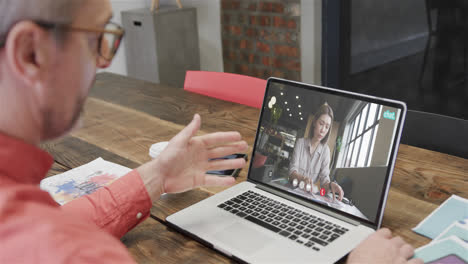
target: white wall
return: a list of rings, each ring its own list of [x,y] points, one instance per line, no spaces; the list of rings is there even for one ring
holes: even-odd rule
[[[222,49],[221,33],[220,0],[181,0],[184,6],[197,8],[197,19],[199,36],[200,58],[200,62],[201,70],[208,71],[224,72]],[[175,2],[175,0],[162,0],[161,3],[170,3]]]
[[[223,72],[223,64],[221,38],[220,11],[220,0],[182,0],[183,7],[193,7],[197,8],[197,19],[199,36],[200,58],[201,70]],[[121,15],[121,11],[125,10],[141,8],[150,8],[151,4],[151,0],[111,0],[113,8],[114,16],[113,21],[122,24]],[[104,71],[127,75],[125,51],[125,38],[111,66]],[[160,0],[161,6],[168,5],[176,5],[175,0]]]
[[[301,63],[302,68],[301,73],[303,82],[314,84],[321,85],[321,72],[322,34],[322,0],[301,0]]]

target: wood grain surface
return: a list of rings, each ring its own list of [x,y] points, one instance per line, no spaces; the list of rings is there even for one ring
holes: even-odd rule
[[[132,168],[150,160],[148,153],[150,145],[156,142],[169,140],[188,123],[196,112],[202,116],[202,127],[199,134],[234,130],[239,131],[250,146],[249,155],[251,152],[260,110],[249,107],[219,100],[187,92],[162,85],[148,83],[112,74],[98,74],[96,83],[85,106],[84,125],[81,129],[62,139],[44,144],[43,148],[53,154],[56,162],[49,176],[86,163],[98,157]],[[383,221],[383,226],[388,227],[416,247],[426,244],[430,240],[410,230],[453,193],[468,198],[468,160],[411,146],[401,145],[399,151]],[[151,214],[154,219],[149,219],[127,234],[122,240],[138,262],[191,263],[224,263],[230,260],[194,241],[168,229],[164,222],[166,217],[222,190],[224,188],[202,188],[179,194],[167,194],[152,205]],[[238,181],[246,180],[247,167],[241,173]]]
[[[164,85],[154,84],[125,77],[112,74],[105,73],[99,75],[95,85],[90,94],[91,97],[100,99],[115,104],[140,111],[167,121],[184,126],[189,123],[195,113],[199,113],[202,118],[202,129],[207,132],[215,132],[229,128],[234,128],[238,131],[246,138],[249,143],[253,143],[258,122],[260,110],[242,105],[215,99],[193,93],[187,92],[181,89],[176,89]]]
[[[106,160],[117,163],[130,168],[134,168],[138,166],[138,164],[113,153],[100,148],[93,144],[71,136],[66,136],[66,137],[53,141],[42,144],[41,147],[42,148],[54,156],[54,161],[64,167],[71,168],[80,166],[92,161],[97,158],[101,157]]]
[[[125,235],[121,240],[127,247],[134,258],[138,263],[185,263],[189,264],[212,263],[234,263],[230,259],[220,254],[216,254],[214,251],[195,241],[178,233],[150,217]]]
[[[405,145],[401,145],[398,155],[391,187],[400,191],[412,197],[425,201],[433,203],[437,205],[441,203],[453,194],[461,196],[467,197],[468,193],[468,160],[454,156]]]
[[[67,171],[72,168],[70,168],[57,163],[58,162],[54,162],[53,166],[52,167],[48,172],[45,178],[59,174]]]

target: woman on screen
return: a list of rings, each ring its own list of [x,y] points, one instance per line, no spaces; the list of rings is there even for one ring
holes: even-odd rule
[[[332,108],[325,102],[318,110],[315,114],[312,123],[309,136],[297,140],[295,146],[292,158],[290,161],[289,172],[289,178],[291,183],[309,191],[309,189],[304,186],[316,184],[320,180],[320,188],[324,189],[326,193],[332,192],[339,195],[338,201],[341,201],[344,194],[343,189],[335,182],[331,182],[329,177],[330,171],[330,150],[327,144],[334,117]]]

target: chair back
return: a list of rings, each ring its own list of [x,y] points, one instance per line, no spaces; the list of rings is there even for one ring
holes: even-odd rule
[[[401,139],[401,143],[440,152],[464,158],[468,158],[468,120],[461,119],[435,114],[424,112],[408,110],[404,127]]]
[[[262,79],[237,74],[217,72],[199,71],[187,71],[186,74],[184,86],[184,90],[201,94],[223,100],[246,105],[257,108],[261,108],[262,106],[267,81]]]

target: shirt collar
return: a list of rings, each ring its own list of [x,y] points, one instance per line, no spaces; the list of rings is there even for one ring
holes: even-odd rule
[[[321,155],[323,151],[323,148],[324,144],[320,142],[319,143],[315,151],[315,153],[318,153],[316,154]],[[308,142],[307,147],[309,154],[310,152],[311,144],[311,140],[309,138]]]
[[[39,184],[51,167],[54,161],[52,156],[46,152],[35,146],[18,139],[0,133],[0,183],[10,180],[17,183],[32,184]]]

